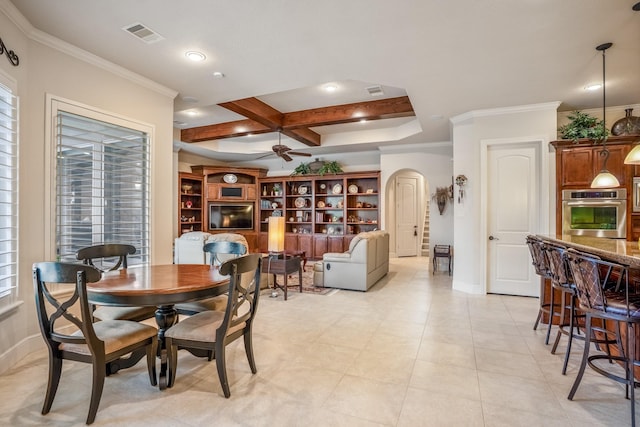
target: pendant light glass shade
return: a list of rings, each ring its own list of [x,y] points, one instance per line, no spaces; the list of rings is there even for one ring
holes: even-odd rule
[[[610,188],[619,187],[620,184],[617,178],[607,170],[602,170],[594,179],[591,184],[591,188]]]
[[[635,165],[640,165],[640,145],[636,145],[627,155],[624,160],[624,164]]]

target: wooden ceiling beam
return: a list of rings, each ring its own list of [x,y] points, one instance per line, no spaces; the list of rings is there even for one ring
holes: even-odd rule
[[[308,128],[313,127],[355,122],[363,120],[375,120],[416,116],[408,96],[317,108],[287,113],[282,113],[254,97],[218,104],[221,106],[244,116],[248,119],[181,130],[181,139],[185,142],[198,142],[202,141],[281,131],[285,135],[311,147],[321,145],[321,135]]]
[[[181,141],[189,143],[243,136],[250,134],[260,134],[273,132],[272,128],[266,126],[253,120],[249,119],[190,128],[181,130]]]
[[[321,142],[321,135],[307,128],[298,128],[296,129],[283,129],[282,132],[283,134],[304,144],[311,147],[320,146]]]
[[[261,101],[254,97],[218,104],[220,106],[244,116],[272,129],[275,131],[282,126],[282,122],[283,114],[279,111]]]
[[[287,130],[307,127],[311,127],[356,122],[362,120],[374,120],[415,116],[415,112],[407,95],[402,97],[391,98],[374,101],[362,102],[304,110],[295,112],[285,113],[282,123],[282,128]]]

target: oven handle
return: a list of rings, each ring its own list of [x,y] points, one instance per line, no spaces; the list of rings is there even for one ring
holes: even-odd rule
[[[596,201],[568,201],[562,202],[568,206],[591,206],[614,205],[619,206],[626,202],[626,200],[600,200]]]

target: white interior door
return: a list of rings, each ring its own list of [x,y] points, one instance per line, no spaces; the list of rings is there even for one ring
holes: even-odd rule
[[[540,147],[536,144],[507,145],[489,146],[487,154],[488,181],[487,202],[487,232],[488,240],[487,263],[488,273],[487,292],[492,293],[529,296],[537,296],[539,292],[539,281],[532,267],[528,248],[525,243],[526,235],[537,231],[539,222],[539,196],[540,192],[539,177]]]
[[[396,184],[397,189],[396,194],[396,209],[397,227],[396,252],[398,257],[405,256],[417,256],[418,236],[418,217],[417,194],[418,183],[416,178],[408,177],[398,177]]]

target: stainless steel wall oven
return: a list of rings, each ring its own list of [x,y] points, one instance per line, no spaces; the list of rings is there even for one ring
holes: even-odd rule
[[[595,237],[626,238],[626,226],[627,196],[626,189],[588,189],[584,190],[562,190],[562,234],[591,236]]]

